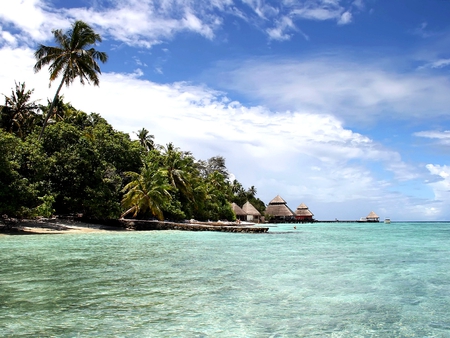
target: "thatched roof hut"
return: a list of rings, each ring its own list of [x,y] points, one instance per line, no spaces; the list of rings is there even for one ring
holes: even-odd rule
[[[366,216],[366,220],[369,222],[371,221],[374,222],[379,222],[379,216],[373,211],[371,211],[367,217]]]
[[[245,213],[247,216],[247,221],[259,220],[259,219],[261,216],[260,212],[248,201],[243,205],[242,209]]]
[[[243,205],[242,209],[245,213],[246,215],[261,216],[260,212],[248,201]]]
[[[237,204],[233,202],[231,205],[232,209],[235,214],[237,219],[244,220],[246,219],[246,215],[247,215],[244,210],[241,209]]]
[[[297,208],[295,212],[295,218],[298,220],[303,221],[308,220],[312,220],[314,215],[304,203],[301,203]]]
[[[275,198],[270,201],[265,211],[265,214],[273,217],[276,219],[290,219],[294,217],[294,213],[293,212],[287,205],[286,201],[283,199],[278,195]]]

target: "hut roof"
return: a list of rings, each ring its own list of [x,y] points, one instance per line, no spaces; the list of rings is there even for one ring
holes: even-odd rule
[[[242,209],[245,213],[246,215],[261,216],[260,212],[248,201],[243,205]]]
[[[245,216],[246,214],[237,204],[233,202],[231,205],[232,207],[232,209],[236,216]]]
[[[366,218],[370,219],[375,218],[379,218],[379,216],[373,211],[372,210]]]
[[[285,200],[283,199],[278,195],[268,203],[270,204],[268,205],[277,204],[287,204]]]
[[[265,213],[272,216],[277,217],[287,217],[294,216],[294,213],[288,208],[286,204],[269,204],[266,209]]]
[[[314,216],[313,214],[304,203],[301,203],[297,208],[295,212],[295,215],[298,216]]]
[[[315,216],[307,209],[298,209],[295,211],[295,215],[298,216]]]

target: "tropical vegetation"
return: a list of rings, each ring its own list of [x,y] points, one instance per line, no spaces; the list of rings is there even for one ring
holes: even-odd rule
[[[172,143],[161,145],[154,143],[154,137],[144,128],[136,132],[137,139],[133,140],[130,135],[116,130],[103,118],[95,113],[88,114],[75,108],[59,96],[55,101],[53,117],[40,137],[46,113],[53,102],[41,107],[32,97],[33,90],[27,90],[25,83],[16,83],[10,96],[4,95],[5,101],[0,107],[0,214],[18,217],[28,217],[57,215],[81,215],[95,219],[115,219],[121,217],[153,218],[177,220],[194,218],[200,220],[235,219],[230,203],[244,204],[248,200],[263,213],[265,207],[263,202],[256,197],[256,188],[245,189],[235,178],[232,182],[223,157],[216,156],[206,160],[198,160],[188,151],[183,151]]]
[[[70,86],[77,77],[83,85],[91,82],[96,86],[100,85],[98,76],[101,72],[97,60],[103,63],[107,61],[108,57],[106,53],[98,51],[92,47],[98,42],[102,41],[101,36],[94,31],[89,25],[79,20],[73,23],[72,28],[65,32],[59,29],[52,31],[57,46],[50,46],[40,45],[34,54],[37,61],[34,67],[35,72],[39,71],[45,66],[49,66],[50,78],[50,84],[59,77],[61,77],[61,81],[58,87],[53,100],[45,116],[40,135],[41,138],[49,119],[54,113],[53,108],[57,102],[60,91],[63,85]]]
[[[242,205],[248,200],[262,213],[266,207],[256,196],[256,187],[245,189],[235,178],[232,182],[223,156],[216,156],[206,160],[196,160],[191,152],[181,150],[172,143],[158,145],[148,130],[144,128],[136,132],[137,140],[132,140],[130,135],[116,130],[98,114],[84,112],[75,108],[59,94],[63,84],[69,86],[78,77],[82,84],[89,83],[99,85],[100,68],[97,61],[106,62],[108,56],[92,47],[102,39],[90,26],[77,20],[67,32],[53,31],[56,47],[40,45],[34,54],[37,61],[33,69],[37,72],[48,65],[51,83],[58,78],[62,78],[52,101],[48,100],[46,105],[40,105],[32,97],[34,90],[26,88],[25,83],[15,83],[10,96],[4,95],[4,104],[0,106],[0,214],[16,217],[29,217],[59,215],[80,215],[93,219],[116,219],[120,217],[152,218],[177,220],[194,218],[200,220],[236,219],[231,207],[232,202]]]

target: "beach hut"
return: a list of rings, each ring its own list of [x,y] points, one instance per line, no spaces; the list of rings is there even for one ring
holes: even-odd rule
[[[372,210],[366,218],[366,221],[369,222],[379,222],[379,216],[373,211]]]
[[[232,209],[236,216],[236,219],[243,221],[245,221],[247,217],[246,213],[235,203],[233,202],[231,205]]]
[[[301,203],[297,208],[295,212],[295,219],[301,222],[307,221],[313,221],[313,214],[309,209],[304,203]]]
[[[278,195],[270,201],[265,211],[265,215],[270,217],[271,221],[275,222],[292,221],[294,218],[294,214],[292,210],[288,207],[286,201]]]
[[[261,217],[261,213],[248,201],[243,205],[242,209],[246,215],[247,219],[247,221],[254,222],[256,222],[255,221],[259,223]]]

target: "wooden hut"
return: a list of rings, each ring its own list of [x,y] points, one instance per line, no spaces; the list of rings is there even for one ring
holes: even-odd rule
[[[275,198],[270,201],[265,211],[265,215],[271,219],[271,221],[275,222],[292,221],[294,218],[294,214],[292,210],[288,207],[286,202],[278,194]]]
[[[379,222],[379,216],[373,211],[372,210],[366,218],[367,222]]]
[[[261,217],[261,213],[248,201],[243,205],[242,209],[246,215],[247,219],[247,221],[254,222],[256,222],[255,221],[259,223]]]
[[[309,209],[304,203],[301,203],[297,208],[295,212],[295,218],[297,221],[304,222],[313,221],[313,214]]]
[[[245,221],[247,217],[247,215],[237,204],[233,202],[231,205],[232,209],[236,216],[236,219],[243,221]]]

